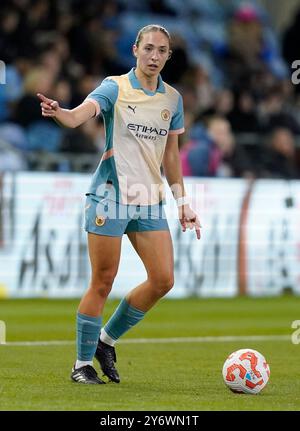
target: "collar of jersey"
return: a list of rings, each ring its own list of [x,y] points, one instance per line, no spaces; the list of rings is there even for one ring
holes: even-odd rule
[[[158,80],[158,87],[155,93],[149,90],[143,88],[140,83],[138,79],[135,74],[135,68],[132,68],[128,74],[129,78],[131,84],[134,89],[142,89],[145,93],[146,94],[152,96],[156,94],[157,92],[161,93],[165,93],[165,87],[162,79],[160,74],[159,73]]]

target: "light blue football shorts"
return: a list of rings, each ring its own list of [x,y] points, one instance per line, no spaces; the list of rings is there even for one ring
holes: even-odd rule
[[[88,194],[86,199],[85,210],[85,218],[84,227],[87,232],[102,235],[119,237],[130,232],[157,231],[164,231],[169,230],[169,228],[164,209],[163,204],[159,204],[146,206],[128,205],[121,204],[106,198],[99,197],[92,194]]]

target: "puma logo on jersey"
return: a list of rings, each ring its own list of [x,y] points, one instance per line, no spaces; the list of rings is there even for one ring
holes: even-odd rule
[[[128,105],[128,108],[132,110],[133,112],[134,114],[135,112],[136,106],[132,107],[133,106]]]

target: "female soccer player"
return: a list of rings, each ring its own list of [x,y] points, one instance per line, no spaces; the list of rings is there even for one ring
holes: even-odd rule
[[[162,164],[168,183],[177,202],[180,223],[184,232],[186,228],[195,229],[197,236],[200,240],[200,225],[198,217],[190,207],[185,191],[181,171],[178,144],[178,135],[184,132],[182,96],[162,80],[160,73],[171,54],[169,32],[159,25],[149,25],[139,30],[132,52],[136,58],[136,67],[125,75],[108,77],[86,98],[82,104],[71,110],[61,108],[57,102],[39,94],[43,116],[52,118],[63,126],[74,128],[100,113],[104,116],[106,135],[106,146],[87,195],[85,221],[85,228],[88,233],[88,246],[92,272],[90,284],[80,303],[77,314],[77,359],[70,376],[73,381],[88,384],[106,383],[98,377],[93,365],[93,356],[99,361],[103,374],[118,384],[121,380],[115,366],[116,358],[114,346],[117,340],[134,325],[141,321],[145,314],[173,287],[173,250],[171,238],[163,207],[164,193],[160,169]],[[103,309],[118,270],[122,237],[126,233],[144,265],[147,273],[147,280],[131,290],[121,302],[105,326],[101,330]]]

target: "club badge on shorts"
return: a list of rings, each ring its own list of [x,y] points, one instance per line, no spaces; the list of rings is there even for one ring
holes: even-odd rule
[[[104,216],[100,215],[101,216],[96,216],[95,220],[95,224],[100,227],[102,227],[105,223],[106,220]]]

